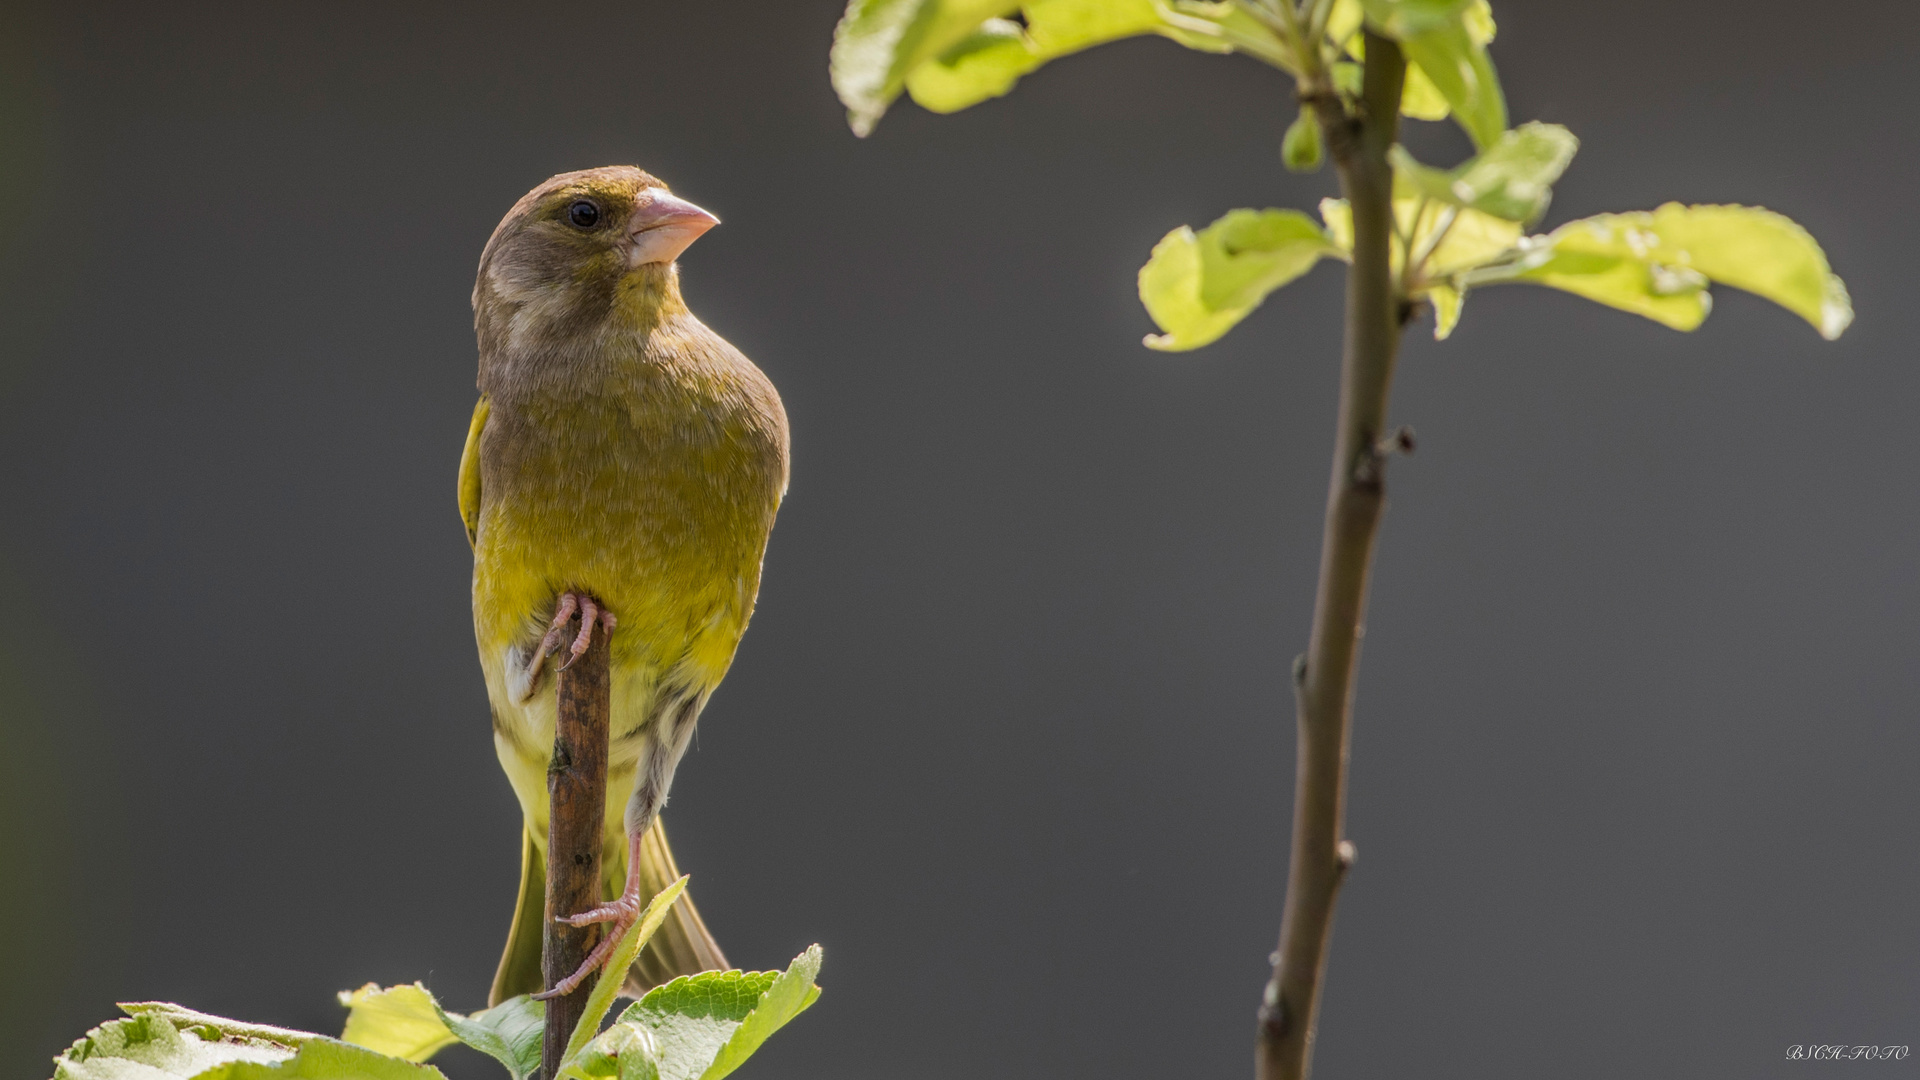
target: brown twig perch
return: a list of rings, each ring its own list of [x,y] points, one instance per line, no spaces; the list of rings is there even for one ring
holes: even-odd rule
[[[595,632],[588,650],[558,674],[555,743],[548,778],[551,806],[546,880],[547,886],[542,962],[543,982],[548,989],[578,969],[588,956],[600,931],[599,926],[574,927],[556,921],[556,917],[581,913],[601,902],[600,849],[605,810],[610,718],[609,634]],[[556,1077],[569,1039],[582,1014],[594,981],[589,979],[570,993],[546,1002],[542,1077]]]
[[[1384,476],[1387,403],[1397,346],[1409,310],[1395,289],[1390,261],[1392,173],[1386,153],[1395,140],[1406,64],[1397,43],[1367,30],[1360,115],[1350,117],[1333,94],[1314,95],[1326,142],[1351,209],[1354,241],[1347,287],[1347,314],[1339,416],[1315,612],[1308,652],[1296,666],[1297,732],[1294,828],[1287,891],[1275,967],[1259,1012],[1256,1069],[1257,1080],[1306,1080],[1309,1070],[1338,889],[1355,856],[1353,846],[1342,837],[1353,694],[1374,543],[1385,502]]]

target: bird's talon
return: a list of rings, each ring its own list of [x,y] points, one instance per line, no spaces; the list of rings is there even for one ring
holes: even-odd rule
[[[603,921],[609,924],[600,941],[576,971],[549,990],[532,996],[536,1000],[548,1000],[570,993],[607,962],[617,945],[640,916],[640,905],[637,898],[623,896],[615,901],[595,907],[577,915],[555,917],[556,922],[580,927]]]
[[[577,612],[581,626],[569,648],[569,655],[555,670],[564,671],[589,650],[595,625],[601,626],[610,635],[617,621],[611,612],[601,607],[592,597],[569,592],[562,594],[557,604],[554,618],[541,642],[536,655],[542,660],[558,651],[565,637],[565,631]]]

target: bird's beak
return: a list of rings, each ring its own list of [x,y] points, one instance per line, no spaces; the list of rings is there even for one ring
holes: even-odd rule
[[[641,194],[642,201],[634,213],[630,233],[629,265],[635,267],[650,263],[670,263],[705,232],[719,223],[717,217],[695,205],[661,190],[655,189]]]

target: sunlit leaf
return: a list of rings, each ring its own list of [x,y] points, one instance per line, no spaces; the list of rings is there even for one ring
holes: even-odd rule
[[[192,1080],[444,1080],[443,1074],[435,1067],[386,1056],[347,1043],[321,1038],[305,1044],[291,1058],[271,1065],[254,1062],[233,1062],[193,1076]]]
[[[1009,92],[1021,77],[1044,61],[1033,52],[1020,26],[1008,20],[991,19],[981,25],[980,29],[934,60],[920,64],[907,74],[905,85],[914,102],[935,113],[951,113]]]
[[[1037,54],[1049,59],[1122,38],[1157,32],[1164,25],[1153,0],[1032,0],[1023,7],[1028,33]]]
[[[701,1080],[720,1080],[735,1070],[774,1033],[814,1003],[821,993],[815,982],[823,959],[823,951],[817,943],[794,959],[787,970],[779,974],[765,991],[754,1009],[733,1032],[714,1060],[701,1075]]]
[[[1258,306],[1268,293],[1307,272],[1321,257],[1340,255],[1340,249],[1321,227],[1297,210],[1232,211],[1198,233],[1183,225],[1163,238],[1138,276],[1142,302],[1164,333],[1146,338],[1147,346],[1171,352],[1197,348],[1216,340]]]
[[[440,1049],[458,1040],[442,1018],[437,1002],[423,986],[417,982],[385,988],[369,983],[354,991],[342,991],[338,996],[341,1004],[350,1011],[340,1039],[381,1053],[413,1061],[425,1061]]]
[[[657,1047],[651,1033],[637,1024],[620,1022],[594,1038],[563,1071],[563,1080],[582,1078],[586,1080],[658,1080],[660,1067]]]
[[[143,1003],[147,1008],[128,1019],[109,1022],[95,1028],[56,1059],[54,1080],[445,1080],[437,1069],[314,1034],[270,1028],[266,1030],[285,1033],[296,1046],[280,1040],[232,1033],[264,1027],[211,1016],[160,1003]],[[183,1013],[197,1019],[181,1019]]]
[[[851,0],[836,29],[829,65],[831,80],[849,114],[849,123],[857,135],[867,135],[905,86],[907,75],[924,62],[940,57],[975,32],[988,19],[1010,14],[1019,7],[1018,0]]]
[[[1434,309],[1435,319],[1434,336],[1436,340],[1444,340],[1449,337],[1458,321],[1464,301],[1463,294],[1449,285],[1439,284],[1431,287],[1425,295]]]
[[[1273,26],[1251,14],[1246,6],[1227,0],[1208,2],[1204,0],[1156,0],[1156,7],[1166,27],[1165,34],[1184,45],[1201,51],[1239,52],[1291,73],[1297,71],[1298,64],[1289,47]]]
[[[1323,198],[1319,205],[1320,215],[1330,242],[1342,252],[1350,253],[1353,245],[1352,218],[1350,206],[1345,199]]]
[[[1328,14],[1325,31],[1326,37],[1337,47],[1346,48],[1352,43],[1353,55],[1358,55],[1358,41],[1365,14],[1360,0],[1335,0]]]
[[[1490,147],[1506,127],[1506,108],[1498,79],[1486,50],[1494,29],[1490,9],[1484,0],[1363,0],[1366,20],[1377,32],[1398,41],[1410,65],[1418,70],[1428,85],[1413,88],[1415,116],[1431,117],[1438,111],[1426,94],[1429,85],[1479,148]],[[1403,106],[1409,101],[1403,91]]]
[[[796,958],[785,972],[708,972],[675,980],[653,990],[623,1013],[613,1029],[592,1042],[570,1071],[589,1078],[609,1075],[606,1061],[620,1062],[622,1080],[634,1080],[625,1070],[625,1057],[643,1047],[657,1071],[658,1080],[720,1080],[740,1066],[771,1034],[817,1000],[819,989],[814,983],[823,955],[817,944]],[[645,1038],[610,1035],[625,1027]]]
[[[314,1033],[250,1022],[234,1020],[194,1010],[169,1002],[120,1002],[116,1007],[133,1017],[153,1015],[165,1017],[182,1031],[191,1031],[208,1041],[228,1040],[268,1042],[295,1048],[322,1036]]]
[[[515,1080],[525,1080],[541,1067],[545,1021],[545,1003],[523,994],[509,999],[491,1008],[466,1016],[440,1011],[440,1017],[448,1029],[461,1042],[494,1058],[507,1068]]]
[[[1440,170],[1419,163],[1399,145],[1392,148],[1391,159],[1396,171],[1420,192],[1436,200],[1518,222],[1531,222],[1543,215],[1551,198],[1551,186],[1569,166],[1579,142],[1564,126],[1532,122],[1501,134],[1496,142],[1474,158],[1451,170]]]
[[[1513,278],[1567,291],[1684,331],[1696,328],[1712,308],[1704,277],[1662,272],[1662,264],[1619,248],[1616,224],[1590,219],[1564,226],[1543,240],[1545,258]]]
[[[1731,205],[1685,206],[1670,202],[1652,212],[1653,229],[1663,243],[1686,253],[1682,263],[1716,282],[1757,294],[1801,316],[1828,340],[1838,338],[1854,318],[1850,298],[1842,279],[1832,273],[1822,248],[1804,228],[1783,215],[1760,208]]]
[[[1492,262],[1507,253],[1521,238],[1523,230],[1519,223],[1467,209],[1457,209],[1449,222],[1442,212],[1429,215],[1414,238],[1416,251],[1426,244],[1433,232],[1444,227],[1445,233],[1431,251],[1424,269],[1427,278],[1443,278]],[[1396,210],[1410,220],[1411,212],[1401,209],[1408,205],[1405,200],[1396,200]]]
[[[112,1021],[91,1030],[56,1060],[54,1080],[157,1080],[162,1077],[193,1077],[230,1062],[276,1063],[293,1057],[293,1048],[264,1041],[227,1041],[216,1036],[208,1040],[191,1030],[183,1030],[163,1015],[152,1014]]]
[[[1406,71],[1400,112],[1411,118],[1428,121],[1444,120],[1449,114],[1450,107],[1445,97],[1418,66],[1409,66]]]
[[[653,896],[641,915],[628,929],[607,960],[583,1008],[581,1017],[564,1051],[563,1060],[579,1052],[596,1034],[626,978],[627,972],[642,948],[663,922],[672,905],[685,890],[689,876],[683,875]]]
[[[1798,314],[1828,339],[1839,337],[1853,318],[1845,283],[1832,273],[1818,244],[1796,223],[1768,210],[1736,206],[1685,206],[1671,202],[1654,211],[1601,215],[1569,223],[1547,235],[1522,241],[1513,259],[1459,276],[1465,286],[1518,280],[1548,285],[1685,330],[1696,328],[1710,310],[1709,280],[1753,292]]]
[[[1472,0],[1462,14],[1462,20],[1473,42],[1483,48],[1496,38],[1497,29],[1489,0]]]
[[[1411,36],[1426,33],[1459,23],[1470,0],[1362,0],[1366,18],[1380,34],[1402,41]]]
[[[1435,205],[1431,200],[1423,201],[1411,187],[1396,190],[1392,208],[1400,235],[1412,234],[1411,251],[1426,252],[1425,273],[1428,279],[1449,276],[1493,261],[1509,253],[1523,232],[1521,225],[1472,210]],[[1330,238],[1343,254],[1352,252],[1351,210],[1344,199],[1323,199],[1319,207]],[[1390,247],[1391,269],[1397,277],[1403,262],[1402,244],[1396,243]]]

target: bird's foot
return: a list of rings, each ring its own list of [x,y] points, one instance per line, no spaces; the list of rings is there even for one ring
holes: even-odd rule
[[[588,650],[595,626],[602,627],[609,636],[617,624],[617,618],[588,594],[570,591],[559,595],[547,632],[535,647],[524,654],[514,653],[509,655],[509,687],[516,701],[523,703],[531,699],[544,680],[546,659],[561,649],[567,638],[570,625],[578,618],[580,626],[567,649],[569,655],[558,667],[563,671]]]
[[[645,906],[636,892],[627,892],[617,899],[576,915],[556,917],[555,921],[578,927],[599,923],[609,924],[599,943],[575,972],[546,991],[531,996],[536,1000],[548,1000],[570,993],[606,964],[619,942],[638,919]]]
[[[569,647],[569,658],[559,666],[563,670],[587,651],[590,645],[594,628],[599,624],[610,635],[618,622],[612,612],[600,606],[591,596],[584,593],[567,592],[561,594],[547,632],[534,652],[537,660],[542,661],[556,652],[565,638],[567,629],[577,613],[581,627]]]

